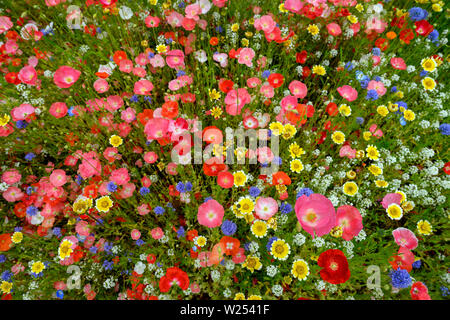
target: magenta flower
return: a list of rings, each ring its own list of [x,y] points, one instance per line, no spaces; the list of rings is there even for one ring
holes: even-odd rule
[[[401,227],[396,229],[392,232],[396,243],[401,247],[405,248],[409,250],[414,250],[418,245],[418,240],[415,235],[412,231],[406,228]]]
[[[344,85],[344,86],[337,88],[338,93],[345,99],[350,102],[356,100],[358,96],[358,94],[357,90],[352,87],[348,85]]]
[[[303,195],[297,199],[295,206],[296,215],[299,222],[305,231],[312,235],[313,239],[316,236],[322,236],[329,233],[335,225],[336,217],[336,213],[333,205],[330,200],[321,194],[314,193],[309,196]]]
[[[200,224],[209,228],[219,227],[222,223],[224,213],[224,208],[220,203],[213,199],[211,199],[199,206],[198,211],[197,217]]]
[[[79,78],[81,74],[81,72],[68,66],[62,66],[55,71],[53,79],[54,79],[54,83],[60,88],[68,88],[72,86]]]

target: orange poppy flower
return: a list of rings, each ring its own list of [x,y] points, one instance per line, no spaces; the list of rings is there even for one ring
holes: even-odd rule
[[[238,253],[240,246],[240,242],[238,239],[231,237],[227,236],[223,236],[219,243],[222,243],[224,248],[224,252],[226,255],[230,255],[233,256],[237,253]]]
[[[210,44],[210,45],[214,46],[218,45],[219,41],[217,37],[212,37],[209,42]]]
[[[11,243],[12,243],[11,239],[11,235],[7,233],[5,234],[0,235],[0,251],[8,251],[11,247]]]
[[[276,172],[278,173],[273,174],[272,179],[273,177],[272,184],[275,185],[289,185],[291,184],[291,180],[289,176],[285,173],[282,171]]]
[[[126,52],[122,51],[118,50],[120,51],[116,51],[113,56],[113,60],[118,66],[122,60],[127,59],[127,56]]]
[[[178,106],[178,102],[174,101],[167,101],[169,102],[165,102],[162,106],[162,113],[161,111],[162,116],[168,118],[172,119],[176,117],[178,114],[179,107]]]

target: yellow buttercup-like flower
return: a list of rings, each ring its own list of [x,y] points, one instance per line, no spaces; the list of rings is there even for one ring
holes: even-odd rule
[[[61,244],[58,250],[59,258],[62,260],[70,256],[73,251],[73,249],[71,248],[73,244],[72,242],[66,239]]]
[[[253,212],[254,208],[254,202],[249,198],[242,198],[238,203],[238,209],[244,214],[248,214]]]
[[[318,29],[317,25],[314,24],[310,25],[312,24],[308,25],[307,30],[311,35],[315,35],[319,33],[319,27]]]
[[[0,126],[5,126],[10,120],[10,116],[7,114],[2,115],[4,116],[0,116]]]
[[[379,156],[379,153],[376,147],[372,145],[369,145],[366,149],[367,155],[369,159],[374,160],[378,160]]]
[[[322,76],[326,74],[326,71],[324,67],[320,65],[314,65],[312,69],[312,73],[317,75]]]
[[[431,58],[425,58],[427,59],[423,59],[421,62],[422,67],[425,71],[432,72],[436,69],[437,65],[435,60]]]
[[[290,167],[291,171],[296,172],[294,173],[298,173],[302,171],[303,171],[304,167],[302,163],[299,159],[295,159],[290,162]]]
[[[432,91],[436,87],[436,83],[433,79],[429,77],[424,77],[426,78],[422,79],[422,84],[425,90],[429,90]]]
[[[247,177],[244,172],[240,171],[238,171],[233,174],[234,180],[234,186],[237,187],[244,186],[247,180]]]
[[[12,288],[12,286],[13,286],[11,282],[6,281],[2,281],[1,285],[0,286],[0,290],[1,290],[3,294],[9,294],[11,292]]]

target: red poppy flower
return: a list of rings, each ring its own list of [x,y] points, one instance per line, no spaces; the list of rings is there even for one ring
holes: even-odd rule
[[[153,118],[153,110],[149,109],[144,109],[143,112],[139,113],[137,117],[139,121],[139,122],[145,126],[148,121]]]
[[[323,268],[320,272],[320,275],[323,280],[333,284],[337,284],[344,283],[349,279],[351,274],[348,266],[348,262],[346,257],[342,251],[338,249],[330,249],[320,254],[318,261],[318,265]]]
[[[428,36],[434,29],[433,25],[431,25],[428,21],[424,20],[419,20],[421,21],[417,21],[413,24],[415,24],[415,29],[416,33],[422,36]]]
[[[226,165],[222,163],[211,162],[209,163],[205,162],[203,165],[203,168],[205,175],[210,176],[217,176],[218,174],[226,169]]]
[[[174,101],[167,101],[169,102],[165,102],[162,106],[162,113],[161,111],[162,116],[167,118],[171,119],[175,118],[178,114],[178,102]]]
[[[291,184],[291,180],[289,176],[284,172],[283,171],[279,171],[272,175],[272,184],[275,185],[289,185]]]
[[[10,72],[5,75],[5,80],[9,83],[14,84],[16,85],[21,83],[21,81],[18,77],[18,73],[16,72]]]
[[[127,59],[127,55],[126,52],[122,51],[116,51],[113,56],[113,60],[118,66],[122,60]]]
[[[412,29],[408,28],[409,29],[405,29],[400,32],[399,35],[400,40],[406,43],[407,44],[411,43],[410,42],[414,37],[414,33]]]
[[[326,113],[327,111],[328,115],[332,116],[336,116],[338,113],[338,108],[336,104],[337,103],[332,102],[328,103],[328,104],[326,108]]]
[[[304,64],[306,62],[307,58],[307,51],[305,50],[301,51],[300,53],[296,53],[296,62],[302,64]]]
[[[277,88],[281,86],[284,82],[284,78],[282,74],[277,73],[273,73],[269,75],[268,80],[269,84],[274,88]]]
[[[444,169],[444,172],[448,175],[450,175],[450,162],[447,162],[444,166],[443,171]]]
[[[411,287],[410,293],[412,298],[412,300],[431,300],[430,296],[429,296],[427,287],[421,282],[415,282]]]
[[[231,90],[233,89],[234,83],[232,80],[222,79],[220,79],[219,84],[219,90],[220,90],[225,93],[227,93]]]
[[[186,290],[189,286],[189,278],[186,272],[185,272],[177,267],[172,267],[167,269],[166,274],[166,275],[161,278],[159,284],[160,291],[164,293],[169,291],[171,287],[175,284],[179,286],[182,290]]]
[[[224,252],[227,256],[228,255],[234,256],[237,252],[238,253],[240,246],[240,242],[238,239],[231,237],[227,236],[223,236],[219,243],[223,244]]]
[[[12,243],[11,239],[11,235],[7,233],[5,234],[0,235],[0,252],[3,251],[8,251],[11,247],[11,243]]]
[[[195,230],[189,230],[186,234],[186,239],[189,241],[194,241],[192,240],[198,236],[198,231],[194,229]]]

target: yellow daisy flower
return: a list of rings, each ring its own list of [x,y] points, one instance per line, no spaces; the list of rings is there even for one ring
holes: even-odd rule
[[[39,262],[34,262],[32,266],[31,265],[31,270],[34,274],[38,274],[42,272],[45,268],[45,266],[42,262],[38,261]]]
[[[391,203],[386,210],[388,214],[389,218],[390,218],[393,220],[399,220],[402,218],[403,214],[403,210],[398,204],[394,203]]]
[[[244,214],[248,214],[253,212],[255,203],[249,198],[242,198],[238,203],[238,209]]]
[[[114,135],[112,135],[109,140],[110,144],[114,147],[118,147],[118,146],[122,145],[123,141],[123,140],[120,136]]]
[[[104,196],[102,197],[97,199],[96,202],[96,209],[101,212],[108,212],[112,206],[113,204],[113,203],[109,196]]]
[[[425,71],[432,72],[436,69],[437,65],[434,59],[430,58],[425,58],[427,59],[423,59],[421,62],[422,67]]]
[[[18,244],[19,243],[23,240],[23,236],[22,232],[14,232],[11,238],[11,240],[14,244]]]
[[[332,135],[331,137],[334,143],[339,144],[343,144],[345,141],[345,134],[340,131],[335,131]]]
[[[287,259],[290,252],[290,247],[288,243],[286,243],[286,241],[282,239],[278,239],[272,243],[271,250],[271,252],[274,257],[275,258],[279,260],[285,260]]]
[[[432,91],[436,87],[436,83],[433,79],[429,77],[424,77],[426,78],[422,79],[422,84],[425,90],[429,90]]]
[[[351,181],[350,182],[346,182],[343,186],[343,190],[344,194],[348,195],[349,196],[354,196],[358,191],[358,187],[356,183]]]
[[[238,171],[234,173],[233,172],[234,182],[234,186],[237,187],[244,186],[247,180],[247,178],[246,174],[242,171]]]
[[[420,220],[419,222],[418,220],[417,226],[418,232],[422,235],[430,235],[432,232],[432,226],[429,221],[425,220]]]
[[[374,160],[378,160],[379,156],[379,153],[376,147],[372,145],[369,145],[366,149],[367,155],[369,159]]]
[[[262,266],[262,265],[259,258],[255,256],[250,255],[248,256],[247,256],[245,261],[242,266],[245,268],[249,269],[253,274],[254,270],[260,270]]]
[[[290,162],[290,169],[292,172],[299,173],[302,171],[303,171],[304,167],[302,163],[299,159],[295,159]]]
[[[3,294],[9,294],[11,292],[12,288],[12,286],[13,286],[11,282],[6,281],[2,281],[1,285],[0,286],[0,290],[1,290]]]
[[[292,266],[291,273],[293,276],[299,280],[305,280],[309,274],[310,274],[308,265],[306,261],[302,259],[298,259],[294,261]]]
[[[266,236],[268,228],[267,224],[265,221],[261,220],[257,220],[255,221],[254,221],[251,227],[251,230],[252,234],[259,238]]]

